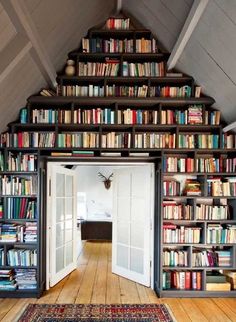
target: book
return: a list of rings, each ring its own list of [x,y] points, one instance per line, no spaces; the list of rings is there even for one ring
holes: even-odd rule
[[[206,286],[206,291],[230,291],[231,289],[231,284],[229,282],[219,283],[208,283],[207,281]]]

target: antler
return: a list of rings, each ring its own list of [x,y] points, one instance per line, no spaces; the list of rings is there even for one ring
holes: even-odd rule
[[[98,172],[98,176],[105,179],[106,181],[107,179],[103,174],[102,176],[101,172]]]
[[[108,178],[108,180],[113,176],[113,172]]]

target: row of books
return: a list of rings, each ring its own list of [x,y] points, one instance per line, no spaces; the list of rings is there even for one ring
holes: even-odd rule
[[[230,197],[236,196],[236,177],[228,177],[230,178],[223,177],[225,178],[217,177],[213,177],[211,178],[207,178],[207,185],[208,195],[215,196],[232,196]]]
[[[13,195],[17,196],[28,195],[35,195],[37,192],[37,177],[35,176],[7,176],[5,175],[0,178],[1,190],[1,194],[4,195]]]
[[[27,154],[20,152],[16,154],[17,153],[8,152],[7,161],[7,171],[36,171],[37,169],[37,156],[34,154]]]
[[[192,93],[191,87],[187,85],[185,85],[181,87],[171,86],[150,86],[149,95],[151,97],[164,97],[183,98],[187,98],[191,97]]]
[[[133,39],[117,39],[109,38],[111,39],[94,38],[90,38],[90,39],[86,38],[82,38],[82,51],[85,53],[134,53],[135,46],[134,41]]]
[[[73,120],[74,124],[115,124],[115,115],[116,115],[115,111],[110,108],[103,108],[105,109],[98,108],[88,109],[84,109],[78,108],[80,109],[75,110],[73,116],[74,116]]]
[[[36,219],[37,217],[37,204],[35,200],[32,200],[28,198],[19,198],[13,197],[15,198],[7,198],[7,208],[5,214],[5,218],[8,219]]]
[[[191,87],[186,85],[181,87],[159,86],[151,86],[148,94],[148,85],[142,84],[144,85],[126,86],[127,85],[120,86],[115,84],[111,85],[106,85],[105,90],[103,85],[96,85],[90,84],[88,85],[57,85],[57,90],[58,96],[62,95],[63,96],[91,97],[153,97],[176,97],[174,98],[183,97],[191,97]]]
[[[179,134],[178,139],[178,147],[180,148],[184,148],[193,149],[197,148],[204,149],[202,148],[209,149],[215,149],[219,148],[219,135],[215,134]]]
[[[186,204],[179,204],[175,201],[171,201],[165,200],[163,202],[163,219],[180,220],[191,220],[193,217],[193,206]]]
[[[194,168],[195,159],[187,157],[188,158],[170,157],[165,157],[163,160],[163,171],[166,172],[183,172],[181,173],[190,172],[194,172]]]
[[[114,30],[112,29],[119,30],[129,30],[130,26],[130,19],[128,18],[116,18],[110,17],[112,18],[107,19],[106,24],[106,28],[110,30]]]
[[[37,241],[37,223],[35,222],[26,222],[25,225],[24,238],[24,242],[29,243],[36,243]]]
[[[28,242],[32,243],[37,241],[37,223],[35,222],[27,222],[24,224],[18,224],[14,223],[10,224],[4,223],[0,224],[0,241],[3,242],[12,242],[10,243],[17,242],[22,242],[28,243]]]
[[[125,60],[122,65],[122,76],[139,77],[161,77],[165,76],[165,66],[164,62],[156,63],[158,62],[154,62],[134,63],[129,63]]]
[[[212,243],[212,244],[216,243],[223,244],[227,243],[231,244],[232,243],[236,243],[236,225],[232,225],[228,224],[224,226],[223,226],[220,224],[208,224],[207,229],[207,243]]]
[[[192,227],[186,226],[178,226],[171,223],[165,223],[163,226],[163,242],[166,243],[200,243],[200,233],[202,228],[196,226]]]
[[[117,123],[120,124],[158,124],[158,111],[152,110],[142,110],[138,109],[138,110],[127,109],[125,110],[118,110],[117,113]]]
[[[135,133],[134,140],[134,144],[135,148],[158,148],[156,149],[164,148],[168,148],[172,149],[176,147],[175,142],[176,144],[176,136],[175,134],[165,133],[152,133],[146,132],[144,133]]]
[[[211,157],[205,158],[196,157],[198,158],[190,158],[168,157],[164,158],[163,163],[163,171],[168,172],[198,172],[202,173],[219,172],[236,172],[236,158],[227,158],[222,156],[218,158]]]
[[[89,85],[61,85],[63,86],[57,85],[57,95],[60,96],[68,96],[87,97],[103,97],[105,96],[104,87],[103,85],[100,86],[91,84]]]
[[[163,195],[166,196],[176,196],[180,195],[180,182],[176,181],[177,180],[167,179],[169,180],[164,179],[163,184]]]
[[[46,147],[54,147],[55,145],[55,139],[56,135],[55,132],[20,132],[12,134],[12,146],[20,148],[29,147],[41,148]],[[8,140],[8,145],[6,146],[10,146],[10,140]]]
[[[215,123],[208,123],[208,121],[203,123],[202,117],[197,121],[193,121],[191,113],[191,109],[202,109],[202,105],[191,105],[185,110],[161,110],[160,115],[160,124],[176,124],[185,125],[190,124],[194,125],[199,124],[205,124],[218,125],[219,123],[215,124]],[[64,109],[52,109],[49,108],[45,109],[36,109],[32,110],[32,123],[71,123],[71,111]],[[214,111],[208,111],[209,115],[217,113]],[[103,108],[92,109],[97,110],[103,111]],[[1,165],[1,154],[0,156],[0,167]],[[136,111],[137,110],[128,109],[132,111]],[[79,110],[84,110],[84,107]],[[151,111],[154,112],[159,112],[157,111]]]
[[[103,134],[101,136],[101,147],[104,148],[130,148],[131,146],[131,133],[123,133],[109,132],[111,133]]]
[[[82,38],[82,51],[85,53],[141,53],[158,53],[157,43],[155,39],[145,39],[143,38],[134,40],[132,39],[116,39],[112,38],[108,39],[96,38]]]
[[[119,75],[120,61],[117,59],[112,59],[106,58],[106,62],[79,62],[78,65],[78,76],[117,76]]]
[[[49,108],[43,109],[33,109],[31,113],[31,120],[33,124],[42,123],[46,123],[53,124],[57,123],[62,124],[76,123],[89,124],[98,124],[100,121],[95,121],[99,117],[94,118],[96,114],[104,114],[107,109],[113,112],[118,114],[123,113],[124,109],[121,109],[116,112],[110,108],[101,107],[97,108],[91,108],[83,107],[75,110],[73,116],[74,114],[74,118],[72,121],[72,111],[64,109],[53,109]],[[195,125],[197,123],[192,123],[191,119],[189,115],[189,109],[191,109],[191,104],[188,109],[183,111],[181,110],[160,110],[160,124],[173,124],[186,125],[191,124]],[[130,108],[126,109],[132,114],[138,113],[143,114],[145,113],[156,114],[156,122],[154,123],[152,121],[143,123],[144,122],[132,120],[134,121],[131,124],[158,124],[159,120],[159,111],[147,109],[149,110],[135,109]],[[84,121],[81,117],[79,122],[79,118],[77,115],[79,115],[84,112],[93,114],[93,122],[88,122],[86,118]],[[1,166],[1,159],[2,157],[0,153],[0,168]],[[106,124],[105,120],[104,122],[100,122]],[[123,122],[118,122],[119,124]],[[198,124],[203,124],[202,122]],[[109,122],[106,123],[109,124]]]
[[[199,124],[203,124],[203,110],[202,105],[190,105],[187,109],[183,110],[175,110],[171,109],[161,111],[161,124],[179,124],[183,125],[190,124],[194,125]]]
[[[91,132],[82,132],[80,133],[73,133],[75,134],[67,133],[59,133],[58,136],[58,147],[63,148],[77,147],[86,148],[99,148],[99,133]]]
[[[163,252],[163,266],[171,266],[175,267],[179,266],[180,267],[184,267],[188,266],[188,253],[186,250],[182,250],[176,249],[175,250],[171,249],[164,249]]]
[[[60,109],[33,109],[32,112],[31,117],[32,115],[32,123],[35,124],[43,123],[52,124],[58,123],[59,124],[70,124],[72,121],[71,116],[72,114],[70,110]]]
[[[193,254],[192,255],[192,265],[196,267],[224,267],[231,266],[231,251],[229,250],[194,250]]]
[[[230,219],[229,205],[215,205],[201,204],[197,204],[196,207],[196,219],[199,220],[225,220]]]
[[[215,149],[219,148],[219,135],[203,134],[178,134],[178,146],[176,146],[176,135],[167,133],[165,134],[161,134],[145,132],[146,133],[139,134],[139,139],[143,140],[147,137],[155,135],[158,139],[159,136],[165,136],[168,142],[167,142],[161,147],[166,148],[178,148],[193,149],[197,148],[204,149]],[[12,134],[8,133],[4,133],[1,137],[2,146],[11,147],[34,147],[38,148],[49,147],[55,147],[55,140],[56,136],[55,132],[19,132]],[[228,161],[228,168],[235,169],[235,161]],[[158,149],[158,144],[153,144],[153,148],[157,147]],[[143,143],[139,143],[140,147],[143,147]],[[154,115],[155,119],[153,120],[156,121],[156,116]]]
[[[203,173],[208,172],[206,173],[213,172],[235,172],[236,168],[236,158],[228,158],[221,156],[218,158],[213,157],[205,158],[197,158],[196,161],[196,172],[201,172]]]
[[[106,96],[109,97],[147,97],[148,95],[148,87],[147,85],[143,85],[139,86],[138,85],[132,86],[128,86],[122,85],[124,86],[110,85],[106,85]]]
[[[222,146],[223,148],[232,149],[236,148],[236,134],[229,134],[225,133],[224,135],[223,133],[222,140]]]
[[[164,271],[162,275],[162,286],[164,290],[174,289],[181,290],[201,290],[202,288],[202,273],[198,271]]]
[[[12,266],[37,266],[37,250],[35,249],[17,249],[16,248],[8,250],[7,255],[7,265]]]

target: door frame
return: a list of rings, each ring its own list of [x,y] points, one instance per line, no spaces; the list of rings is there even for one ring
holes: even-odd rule
[[[54,166],[64,166],[68,165],[85,166],[97,166],[101,165],[106,166],[112,166],[116,165],[129,167],[130,166],[141,166],[150,165],[151,185],[150,189],[151,193],[150,199],[151,201],[151,212],[150,216],[151,220],[150,225],[151,234],[150,241],[150,263],[151,267],[150,272],[150,281],[151,289],[154,289],[154,240],[155,206],[156,202],[154,197],[155,189],[155,174],[156,162],[144,161],[137,162],[125,161],[120,162],[116,161],[95,161],[69,161],[67,159],[61,161],[49,160],[46,161],[46,185],[47,189],[46,196],[46,231],[46,290],[50,289],[49,285],[50,275],[50,260],[49,262],[50,254],[50,213],[49,213],[51,198],[50,199],[51,189],[51,184],[49,180],[48,181],[49,169]],[[79,184],[76,185],[79,187]]]

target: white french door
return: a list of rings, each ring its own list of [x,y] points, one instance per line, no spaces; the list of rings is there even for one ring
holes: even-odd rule
[[[76,201],[76,178],[75,171],[67,169],[63,167],[50,164],[49,169],[50,167],[49,176],[50,184],[49,201],[47,213],[49,237],[48,239],[49,247],[48,251],[49,269],[49,286],[52,287],[72,271],[76,268],[77,254],[76,250],[77,248],[77,240],[76,236],[77,224]]]
[[[128,168],[118,169],[114,171],[113,190],[114,188],[113,200],[114,204],[113,209],[112,265],[112,272],[146,286],[150,286],[150,262],[151,256],[150,252],[151,242],[151,223],[153,207],[152,192],[151,186],[152,182],[151,177],[151,167],[147,165]]]

